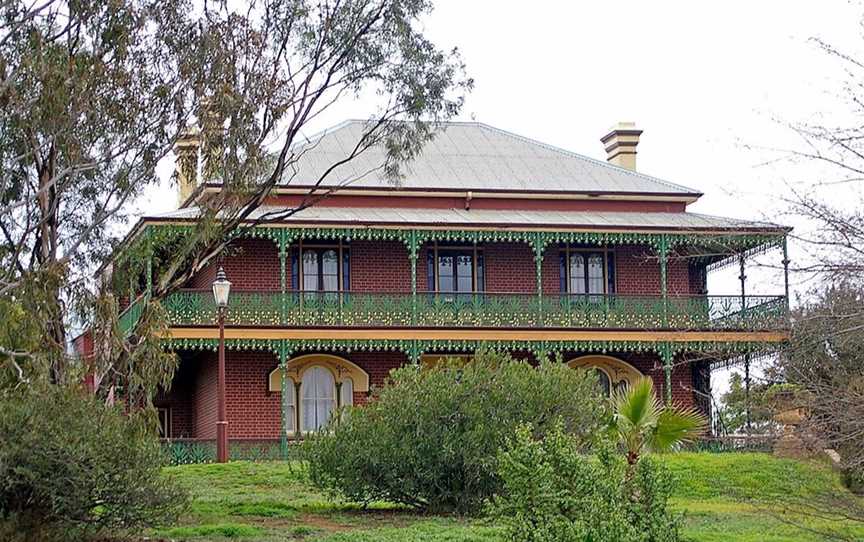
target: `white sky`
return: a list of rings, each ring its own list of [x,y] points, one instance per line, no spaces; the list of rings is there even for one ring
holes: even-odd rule
[[[843,0],[673,1],[571,1],[437,0],[435,13],[425,22],[428,35],[442,48],[459,47],[476,86],[459,120],[476,120],[586,155],[606,159],[599,138],[617,121],[632,120],[645,131],[639,146],[638,170],[705,192],[703,199],[690,207],[691,211],[742,218],[775,220],[795,226],[795,220],[778,217],[782,204],[777,197],[788,183],[811,183],[819,171],[777,160],[777,153],[765,149],[798,145],[790,130],[777,123],[813,120],[817,115],[842,116],[836,95],[843,77],[839,62],[826,56],[808,38],[819,37],[853,53],[864,46],[860,21],[864,6]],[[368,116],[369,108],[359,101],[330,112],[309,133],[348,118]],[[778,274],[755,270],[749,273],[754,293],[782,293],[782,279]],[[148,212],[171,210],[176,203],[175,189],[166,183],[142,204]],[[712,293],[737,293],[737,270],[720,273],[711,280]],[[726,383],[724,376],[717,375],[715,392]],[[792,259],[803,249],[791,246]],[[769,263],[778,264],[781,257],[775,253]],[[173,165],[164,165],[166,179]]]

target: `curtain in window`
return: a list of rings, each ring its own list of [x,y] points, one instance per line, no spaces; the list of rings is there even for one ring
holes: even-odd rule
[[[353,382],[350,378],[346,378],[341,382],[340,398],[340,402],[341,406],[353,406]]]
[[[569,292],[573,294],[586,294],[585,271],[585,265],[583,255],[580,253],[574,253],[570,255],[570,287]]]
[[[322,367],[314,366],[305,371],[301,385],[302,406],[301,419],[301,428],[304,432],[320,430],[328,421],[331,413],[335,406],[335,384],[332,372]]]
[[[313,250],[304,250],[302,258],[303,286],[303,291],[318,291],[318,253]]]
[[[603,258],[602,254],[595,253],[588,256],[588,293],[593,294],[604,294],[604,271]]]
[[[302,256],[303,291],[318,291],[335,292],[339,290],[339,277],[340,269],[339,255],[337,249],[305,249]]]
[[[337,250],[328,249],[321,253],[321,276],[322,280],[321,289],[325,291],[338,291],[339,287],[339,262]]]
[[[439,290],[442,292],[453,292],[455,289],[454,274],[453,272],[455,256],[448,254],[439,254],[438,259],[438,272]]]

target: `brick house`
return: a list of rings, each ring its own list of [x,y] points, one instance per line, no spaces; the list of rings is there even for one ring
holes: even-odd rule
[[[469,355],[480,347],[507,351],[530,362],[551,355],[574,367],[593,367],[605,392],[627,385],[640,375],[649,375],[663,399],[709,411],[711,366],[731,358],[769,350],[786,339],[787,295],[712,296],[707,293],[707,272],[769,250],[785,251],[786,227],[690,213],[686,208],[702,195],[697,191],[638,173],[634,164],[640,131],[622,123],[602,139],[610,159],[598,161],[481,124],[449,122],[410,167],[398,187],[387,181],[379,169],[384,154],[374,148],[334,170],[320,188],[348,184],[321,202],[276,223],[250,229],[223,259],[163,301],[171,317],[170,336],[164,340],[182,359],[171,389],[157,399],[166,438],[214,439],[216,430],[217,328],[211,285],[220,264],[233,285],[226,320],[226,385],[228,438],[235,441],[288,438],[320,428],[340,405],[362,405],[393,368],[410,363],[427,363],[445,355]],[[278,187],[260,213],[296,207],[325,167],[341,159],[359,138],[364,124],[349,120],[308,142],[292,181]],[[181,232],[197,215],[197,204],[220,187],[181,176],[181,206],[176,212],[143,217],[130,236],[130,243],[157,232]],[[179,161],[198,158],[195,140],[181,142]],[[123,326],[135,323],[135,302],[122,315]],[[129,298],[147,296],[143,286]]]

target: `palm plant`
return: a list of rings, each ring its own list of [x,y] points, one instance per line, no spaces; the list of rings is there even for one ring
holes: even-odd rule
[[[650,378],[642,377],[629,389],[617,391],[613,398],[614,412],[614,429],[626,449],[628,465],[631,471],[644,453],[651,451],[668,451],[680,444],[693,441],[704,432],[707,425],[707,419],[694,409],[663,405],[654,393],[653,382]]]

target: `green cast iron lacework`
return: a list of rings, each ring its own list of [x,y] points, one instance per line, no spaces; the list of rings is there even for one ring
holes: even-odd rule
[[[401,352],[414,361],[424,354],[443,353],[472,352],[479,350],[489,350],[505,352],[527,351],[539,358],[570,352],[616,353],[627,352],[652,352],[661,355],[673,356],[688,352],[722,355],[750,352],[769,352],[777,350],[781,346],[755,341],[730,342],[726,341],[673,342],[639,341],[534,341],[512,340],[452,340],[446,339],[420,340],[366,339],[347,340],[341,339],[225,339],[225,348],[232,351],[255,350],[272,352],[283,363],[299,352],[334,352],[338,353],[367,352]],[[198,350],[217,351],[218,339],[164,339],[164,347],[171,350]]]
[[[431,294],[344,292],[242,292],[232,292],[226,317],[227,325],[244,326],[323,327],[520,328],[564,329],[725,330],[773,330],[787,328],[787,308],[783,296],[685,296],[553,295],[484,293],[480,294]],[[210,325],[216,320],[217,308],[210,290],[181,290],[170,295],[163,303],[172,324],[176,326]]]
[[[448,230],[403,229],[367,227],[357,228],[312,228],[271,226],[239,228],[231,237],[268,238],[278,245],[290,244],[302,240],[316,239],[381,241],[388,240],[402,241],[412,252],[422,244],[431,241],[488,242],[523,242],[529,244],[537,250],[542,250],[551,244],[562,243],[572,243],[602,245],[619,245],[626,244],[649,245],[656,249],[660,247],[661,239],[666,238],[668,247],[709,244],[713,247],[722,247],[728,251],[743,251],[764,245],[779,246],[785,233],[746,233],[740,234],[718,233],[668,233],[541,231],[452,229]],[[194,226],[170,224],[146,224],[141,233],[127,249],[140,245],[148,247],[144,252],[152,254],[153,247],[190,235],[194,230]],[[122,253],[118,258],[118,263],[123,261]]]

